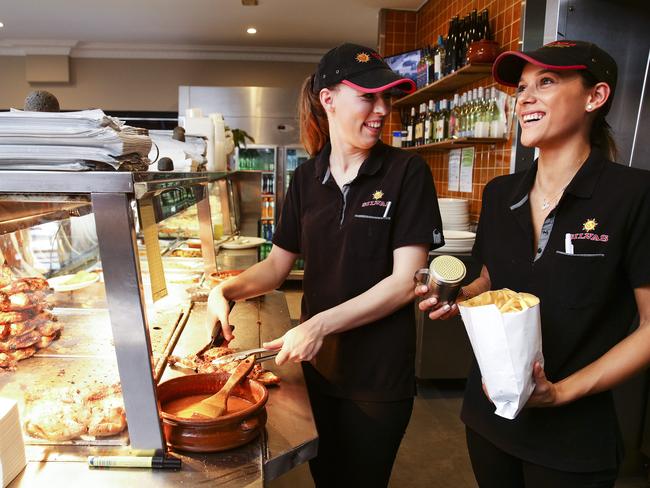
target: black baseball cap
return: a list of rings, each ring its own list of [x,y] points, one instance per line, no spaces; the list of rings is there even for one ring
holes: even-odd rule
[[[417,88],[412,79],[402,77],[391,69],[381,56],[372,49],[357,44],[345,43],[327,52],[320,61],[314,77],[313,89],[317,94],[321,89],[342,83],[366,93],[375,93],[390,89],[398,89],[405,93],[412,93]]]
[[[604,82],[608,84],[611,90],[610,101],[616,86],[617,80],[617,65],[615,61],[610,55],[595,44],[589,42],[570,40],[563,40],[549,43],[536,50],[524,52],[514,51],[508,51],[501,54],[495,60],[492,71],[496,81],[507,86],[517,86],[524,66],[529,63],[555,71],[584,70],[592,75],[599,82]]]

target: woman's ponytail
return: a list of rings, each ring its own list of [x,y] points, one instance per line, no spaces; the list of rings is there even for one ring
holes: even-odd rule
[[[590,132],[590,142],[592,146],[597,147],[610,161],[616,161],[618,154],[618,150],[609,125],[606,120],[601,110],[596,116]]]
[[[314,74],[307,77],[302,86],[299,109],[300,131],[300,140],[309,154],[313,157],[324,147],[328,140],[329,136],[329,128],[327,116],[320,102],[319,95],[313,92],[313,84]]]

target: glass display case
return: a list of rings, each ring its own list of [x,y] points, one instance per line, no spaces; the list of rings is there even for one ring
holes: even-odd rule
[[[181,310],[169,290],[197,279],[202,273],[216,270],[211,221],[206,188],[207,176],[198,174],[176,175],[145,173],[41,173],[5,172],[0,187],[0,202],[3,211],[0,226],[0,251],[2,255],[2,339],[0,347],[0,367],[16,373],[0,375],[0,395],[17,400],[22,417],[27,444],[121,445],[137,451],[164,452],[164,443],[158,416],[153,369],[166,340],[152,340],[152,336],[168,334]],[[198,265],[175,274],[171,262],[163,264],[156,223],[189,206],[196,205],[203,260]],[[136,221],[144,237],[138,245]]]
[[[84,485],[96,478],[85,462],[88,455],[162,455],[168,452],[163,429],[157,388],[160,381],[192,373],[168,367],[169,356],[188,357],[208,340],[205,302],[193,300],[192,289],[201,287],[211,273],[217,270],[211,203],[230,210],[235,196],[224,173],[75,173],[3,171],[0,188],[0,396],[17,401],[29,466],[11,486],[32,486],[47,479],[77,476]],[[174,475],[140,471],[118,480],[117,471],[102,475],[120,483],[142,482],[147,486],[165,486],[181,482],[203,482],[221,476],[234,480],[227,486],[259,486],[315,455],[317,437],[299,364],[273,368],[282,379],[282,386],[274,390],[266,407],[269,420],[259,440],[230,453],[211,453],[190,456],[176,452],[172,453],[191,468]],[[284,295],[274,291],[258,300],[237,304],[232,315],[239,327],[235,348],[246,349],[281,335],[291,326]],[[196,222],[187,236],[164,239],[162,231],[178,216],[189,211]],[[226,211],[223,217],[227,227],[236,225],[236,219]],[[185,249],[198,251],[190,256],[173,252]]]

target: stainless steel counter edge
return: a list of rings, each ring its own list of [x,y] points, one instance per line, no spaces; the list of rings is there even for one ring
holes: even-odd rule
[[[80,172],[35,171],[2,171],[2,177],[0,181],[0,192],[7,193],[134,193],[138,199],[148,193],[176,187],[184,187],[202,184],[225,177],[227,173],[185,173],[163,172]]]

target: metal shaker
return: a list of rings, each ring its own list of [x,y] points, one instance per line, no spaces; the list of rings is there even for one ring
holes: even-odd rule
[[[464,263],[459,259],[453,256],[445,255],[441,255],[433,259],[429,267],[418,270],[415,274],[414,279],[417,284],[423,284],[429,286],[429,293],[426,298],[433,296],[438,297],[438,303],[453,303],[456,299],[459,293],[461,287],[461,283],[466,274],[466,269]]]

